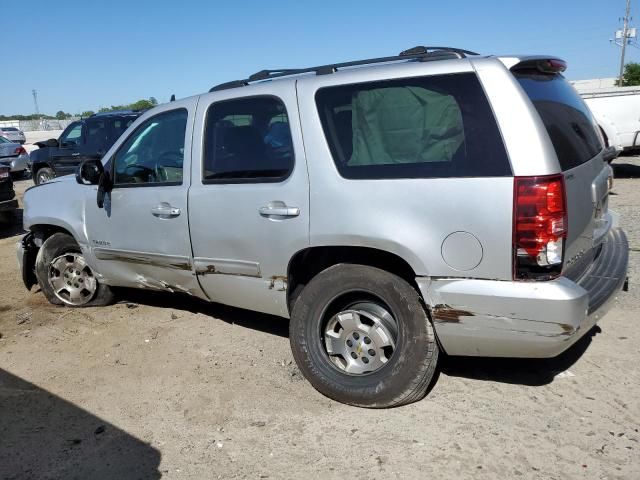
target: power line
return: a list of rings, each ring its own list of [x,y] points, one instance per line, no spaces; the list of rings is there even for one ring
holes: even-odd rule
[[[618,81],[618,85],[622,86],[622,82],[624,70],[624,63],[626,48],[626,44],[632,44],[636,37],[636,29],[629,26],[629,23],[631,19],[630,14],[630,0],[626,0],[626,4],[625,15],[623,19],[623,29],[615,32],[615,39],[613,40],[617,45],[621,47],[621,54],[619,76]]]
[[[32,93],[34,101],[35,108],[35,112],[38,118],[39,116],[39,110],[37,98],[37,92],[34,88],[32,91]]]

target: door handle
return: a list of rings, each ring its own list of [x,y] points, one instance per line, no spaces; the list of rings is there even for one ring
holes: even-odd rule
[[[180,215],[181,211],[178,207],[173,207],[169,204],[164,202],[151,209],[151,213],[155,216],[160,217],[170,217],[168,218],[176,217]]]
[[[75,157],[80,155],[80,153],[78,152],[74,153],[73,152],[71,156]]]
[[[265,206],[260,207],[259,210],[260,215],[264,217],[297,217],[300,213],[300,209],[297,207],[293,207],[287,206],[284,202],[280,201],[274,201]]]

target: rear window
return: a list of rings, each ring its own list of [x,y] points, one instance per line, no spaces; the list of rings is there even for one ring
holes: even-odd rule
[[[568,170],[588,161],[599,153],[602,147],[599,137],[596,132],[596,125],[588,108],[578,94],[560,74],[551,75],[533,72],[519,73],[515,76],[533,103],[543,122],[553,145],[560,163],[562,170]]]
[[[338,171],[344,178],[357,179],[452,177],[486,177],[511,175],[511,169],[498,128],[485,95],[475,74],[464,73],[345,85],[320,89],[316,95],[316,101],[324,131]]]
[[[207,109],[204,149],[203,183],[253,183],[280,182],[288,177],[294,166],[294,153],[288,117],[284,103],[278,98],[270,96],[257,96],[221,101],[213,104]]]
[[[14,127],[3,127],[1,128],[3,131],[7,131],[14,132],[18,131],[18,129]]]

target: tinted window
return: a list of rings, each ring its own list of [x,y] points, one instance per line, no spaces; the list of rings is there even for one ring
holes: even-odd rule
[[[342,177],[353,179],[500,176],[511,175],[510,165],[495,121],[489,105],[475,74],[465,73],[356,84],[325,88],[318,91],[316,101],[325,134],[336,165]]]
[[[602,148],[600,140],[595,130],[596,127],[590,112],[578,94],[564,79],[560,74],[554,75],[535,73],[520,73],[515,76],[532,101],[544,124],[554,147],[562,169],[567,170],[579,165],[589,160],[599,153]]]
[[[89,151],[102,151],[106,150],[108,134],[108,129],[107,120],[103,119],[93,119],[91,120],[87,120],[85,124],[85,143]]]
[[[108,144],[112,145],[126,130],[136,119],[136,117],[127,117],[123,118],[117,118],[112,120],[111,125],[111,130],[109,133],[109,139]]]
[[[120,147],[114,157],[114,184],[121,185],[158,184],[173,185],[182,183],[186,126],[188,114],[184,108],[159,114],[143,122],[127,139]]]
[[[261,182],[278,181],[287,177],[293,168],[294,159],[291,134],[286,110],[282,101],[274,97],[251,97],[214,103],[209,107],[206,118],[204,149],[203,181],[207,183],[250,182]]]
[[[61,137],[60,142],[61,146],[79,145],[81,137],[82,131],[82,123],[78,123],[65,132]]]
[[[17,132],[18,130],[17,128],[13,127],[2,127],[3,132],[4,131]]]
[[[4,137],[0,136],[0,143],[12,143],[12,142]]]

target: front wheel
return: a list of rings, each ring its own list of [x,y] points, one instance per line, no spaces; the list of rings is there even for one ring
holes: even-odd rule
[[[34,184],[39,185],[48,182],[54,178],[54,173],[52,169],[47,167],[44,167],[39,169],[36,173],[34,177]]]
[[[53,304],[74,307],[107,305],[113,301],[113,293],[109,287],[99,282],[92,270],[86,262],[78,245],[71,236],[61,233],[55,233],[44,242],[37,255],[36,262],[36,276],[40,287],[47,300]]]
[[[438,357],[438,347],[433,329],[416,290],[403,279],[386,271],[363,265],[342,264],[331,267],[317,275],[303,290],[295,303],[290,322],[290,341],[294,357],[303,374],[318,391],[335,400],[357,406],[373,408],[392,407],[410,403],[423,398],[434,375]]]

